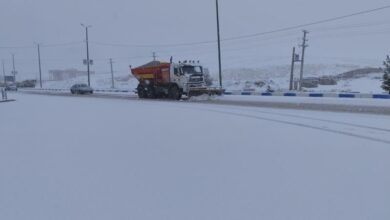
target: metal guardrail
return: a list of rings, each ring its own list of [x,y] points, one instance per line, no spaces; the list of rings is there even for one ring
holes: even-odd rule
[[[70,89],[63,89],[45,88],[41,88],[43,89],[37,88],[38,89],[34,88],[35,89],[22,89],[25,91],[45,91],[62,92],[70,92]],[[95,89],[94,92],[100,92],[117,93],[127,93],[134,92],[130,90],[112,89]]]
[[[352,93],[318,93],[296,92],[265,92],[243,91],[225,91],[223,95],[232,95],[255,96],[269,96],[300,97],[311,97],[324,98],[328,97],[335,98],[361,98],[382,99],[390,99],[390,94],[374,94]],[[136,94],[136,91],[132,90],[110,89],[97,89],[93,90],[96,92],[119,93],[132,93]],[[71,90],[67,89],[58,89],[49,88],[45,89],[24,89],[22,90],[35,91],[44,91],[63,92],[67,92]]]
[[[318,93],[296,92],[263,92],[243,91],[227,91],[223,94],[228,95],[234,95],[255,96],[275,96],[296,97],[319,97],[346,98],[363,98],[382,99],[390,99],[390,94],[373,94],[351,93]]]
[[[128,90],[110,90],[112,89],[108,90],[102,89],[98,89],[93,91],[100,92],[106,92],[121,93],[127,93],[132,92],[134,91]]]

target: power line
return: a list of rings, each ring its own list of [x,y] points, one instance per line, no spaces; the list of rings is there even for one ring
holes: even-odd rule
[[[288,40],[292,40],[290,36],[280,36],[280,38],[271,38],[269,37],[264,39],[266,42],[261,41],[250,45],[238,45],[230,48],[224,49],[225,54],[225,59],[229,59],[229,55],[233,55],[233,53],[238,51],[257,50],[261,48],[272,46],[271,44],[279,44],[284,42],[288,43]],[[342,32],[330,34],[325,33],[321,34],[312,33],[312,39],[314,40],[326,38],[337,38],[354,37],[389,34],[390,32],[389,30],[375,31],[359,31],[358,30],[354,31]],[[157,52],[161,55],[166,55],[167,57],[173,55],[175,56],[210,55],[215,53],[215,48],[206,47],[201,50],[198,49],[194,50],[170,50]],[[146,55],[134,56],[112,57],[113,59],[120,60],[127,60],[129,61],[143,59],[152,58],[152,55]],[[57,62],[70,61],[74,62],[78,61],[78,58],[45,58],[45,62]],[[27,63],[28,62],[35,62],[35,59],[18,59],[19,62]],[[96,61],[106,61],[109,57],[102,57],[93,59]],[[315,32],[323,32],[318,30]]]
[[[316,40],[318,39],[329,38],[343,38],[347,37],[349,38],[354,37],[352,38],[369,36],[380,35],[388,35],[390,32],[390,30],[381,30],[379,31],[363,31],[365,32],[359,31],[348,32],[342,33],[337,33],[331,34],[333,33],[321,34],[313,34],[313,36],[312,38]]]
[[[144,59],[153,57],[151,56],[134,56],[132,57],[114,57],[111,59],[120,60],[126,60],[139,59]],[[96,58],[93,60],[98,61],[105,61],[109,58]]]
[[[320,24],[327,23],[343,19],[360,15],[367,14],[383,10],[388,9],[390,8],[390,5],[386,5],[388,6],[385,6],[373,9],[367,10],[362,11],[346,15],[330,18],[313,22],[282,28],[269,31],[252,34],[248,35],[244,35],[235,37],[227,38],[223,39],[223,41],[228,41],[241,39],[257,37],[259,36],[271,34],[281,32],[297,29],[306,27]]]
[[[35,48],[34,46],[0,46],[0,49],[28,49]]]
[[[78,45],[84,43],[81,41],[75,41],[71,42],[62,43],[52,44],[42,44],[39,46],[47,48],[52,47],[62,47],[67,46]],[[15,46],[0,46],[0,49],[35,49],[35,46],[19,45]]]
[[[336,30],[340,30],[345,31],[349,29],[353,29],[368,28],[376,26],[381,26],[390,24],[390,21],[381,21],[379,22],[361,23],[346,25],[342,25],[327,27],[318,28],[312,29],[317,33],[331,31]],[[295,37],[296,33],[292,31],[292,33],[280,35],[281,36],[269,36],[266,38],[261,38],[261,41],[273,41],[277,40],[277,42],[281,42],[285,40],[291,40],[292,37]],[[101,43],[95,42],[92,44],[99,45],[121,47],[125,48],[126,47],[158,47],[158,45],[137,45],[123,44],[119,44]],[[191,49],[191,54],[201,54],[205,50],[210,51],[215,49],[206,45],[202,45],[207,47],[203,48],[198,47],[197,49]],[[224,51],[236,51],[241,50],[254,49],[259,46],[259,42],[256,43],[254,44],[248,48],[247,47],[238,49],[224,49]],[[183,50],[173,50],[169,49],[165,51],[159,51],[159,53],[166,54],[170,54],[178,52],[183,53]],[[243,43],[248,44],[248,40],[244,42],[228,42],[230,43],[223,46],[226,47],[235,47],[233,44],[237,43],[238,45]],[[373,32],[362,32],[362,34],[369,34]],[[199,51],[195,53],[192,52],[195,50]],[[333,35],[329,37],[335,37],[333,33]],[[264,46],[262,42],[260,46]],[[340,33],[336,35],[344,34]],[[355,32],[351,34],[356,34]],[[226,43],[225,41],[221,43]]]
[[[316,21],[287,27],[276,29],[264,32],[254,33],[255,34],[242,35],[234,37],[226,38],[221,39],[221,41],[232,41],[251,38],[282,32],[288,31],[315,25],[333,22],[334,21],[342,20],[348,18],[360,15],[368,14],[384,10],[390,8],[390,4],[385,6],[376,8],[357,12],[345,15],[330,18]],[[106,43],[98,42],[92,42],[95,44],[105,46],[133,47],[170,47],[189,46],[207,44],[215,44],[218,42],[215,40],[210,40],[208,41],[202,41],[185,43],[173,44],[157,44],[153,45],[121,44]]]
[[[227,38],[222,38],[221,40],[222,42],[239,40],[244,39],[252,38],[276,33],[288,31],[315,25],[327,23],[352,17],[360,15],[368,14],[388,9],[390,8],[390,4],[385,6],[376,8],[357,12],[345,15],[316,21],[287,27],[272,30],[264,32],[255,33],[253,34],[243,35]],[[184,43],[160,44],[125,44],[117,43],[95,42],[89,42],[96,45],[104,46],[117,47],[138,47],[142,48],[169,47],[192,46],[196,45],[209,44],[217,44],[217,40],[206,40],[208,41],[203,41]],[[84,42],[77,41],[75,42],[62,43],[54,44],[42,44],[41,47],[56,47],[76,45]],[[0,46],[0,49],[27,49],[36,48],[33,46],[22,45],[20,46]]]
[[[380,26],[389,25],[390,23],[390,21],[386,20],[388,21],[378,21],[366,23],[359,23],[355,24],[343,25],[327,27],[311,28],[311,31],[320,32],[338,30],[354,29],[367,28],[367,27],[370,28]]]
[[[230,48],[224,50],[225,53],[229,53],[238,51],[257,50],[261,48],[272,46],[270,42],[274,43],[279,43],[279,45],[284,42],[288,43],[292,40],[292,36],[286,36],[282,38],[267,38],[259,42],[251,44],[245,46],[241,46],[237,45],[238,46],[230,47],[233,45],[225,46]],[[316,39],[328,38],[332,38],[355,37],[360,37],[390,33],[390,31],[382,30],[384,31],[363,31],[343,32],[331,34],[316,34],[312,36]],[[196,50],[194,53],[194,50],[188,51],[171,50],[162,52],[160,54],[174,55],[174,54],[197,55],[207,54],[211,54],[215,53],[215,48],[208,47],[201,50]],[[316,32],[322,32],[321,30]],[[267,40],[269,42],[263,42]]]
[[[53,44],[42,44],[41,47],[61,47],[66,46],[79,45],[83,43],[82,41],[76,41],[72,42],[63,43]]]

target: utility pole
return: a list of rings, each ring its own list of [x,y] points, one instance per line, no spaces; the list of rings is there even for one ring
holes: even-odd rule
[[[86,46],[87,58],[86,62],[87,68],[88,82],[88,86],[90,86],[90,67],[91,61],[89,55],[89,43],[88,28],[92,27],[89,25],[80,24],[85,28],[86,36]]]
[[[153,61],[156,61],[157,59],[157,57],[156,52],[153,52]]]
[[[114,83],[114,76],[113,65],[113,61],[111,57],[110,60],[110,64],[111,74],[112,84],[111,88],[115,88]]]
[[[39,74],[40,88],[42,88],[42,76],[41,61],[40,48],[40,44],[37,44],[38,54],[38,58],[39,70]]]
[[[17,73],[15,67],[15,56],[16,55],[12,54],[12,58],[13,68],[12,73],[14,77],[14,83],[16,83],[16,75]]]
[[[290,91],[293,90],[293,86],[294,72],[295,64],[296,60],[295,47],[293,47],[292,60],[291,68],[290,81],[289,89]]]
[[[223,85],[222,80],[222,72],[221,55],[221,46],[220,31],[219,14],[219,7],[218,0],[216,0],[216,7],[217,25],[217,29],[218,47],[218,53],[219,71],[219,79],[220,87],[222,88]]]
[[[304,35],[303,36],[303,41],[302,45],[300,45],[302,48],[302,55],[301,62],[300,75],[299,86],[299,90],[302,91],[303,75],[304,65],[305,53],[305,49],[308,47],[307,42],[308,40],[306,39],[307,35],[309,32],[307,30],[303,30]]]
[[[5,64],[3,59],[2,61],[2,68],[3,74],[4,86],[6,83],[6,79]]]

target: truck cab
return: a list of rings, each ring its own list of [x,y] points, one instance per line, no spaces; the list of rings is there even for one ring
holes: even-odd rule
[[[202,88],[206,88],[204,77],[204,70],[202,66],[198,63],[196,65],[195,62],[193,63],[185,63],[173,64],[171,67],[171,78],[173,82],[177,84],[184,94],[188,95],[191,91],[192,90]]]

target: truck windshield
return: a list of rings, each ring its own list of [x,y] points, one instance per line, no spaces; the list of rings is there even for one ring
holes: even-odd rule
[[[201,74],[203,73],[202,68],[201,66],[184,66],[182,67],[183,73],[188,74]]]

